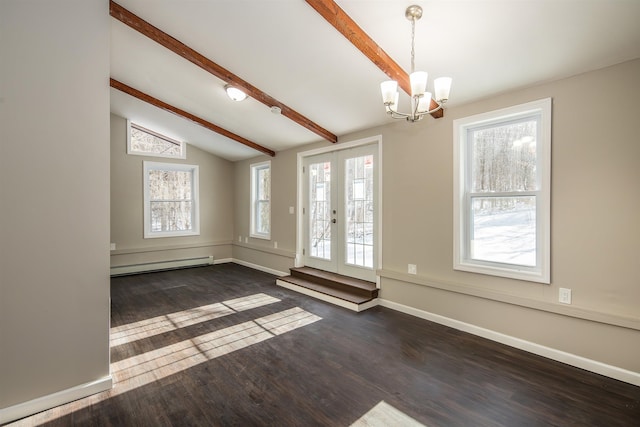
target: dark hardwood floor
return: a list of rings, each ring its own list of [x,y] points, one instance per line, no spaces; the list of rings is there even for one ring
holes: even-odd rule
[[[371,418],[359,425],[494,426],[640,426],[640,387],[613,380],[379,306],[358,314],[276,286],[274,276],[234,264],[221,265],[124,277],[112,278],[112,367],[115,383],[113,390],[21,420],[21,425],[85,426],[350,426],[368,413]],[[379,425],[370,421],[381,416]]]

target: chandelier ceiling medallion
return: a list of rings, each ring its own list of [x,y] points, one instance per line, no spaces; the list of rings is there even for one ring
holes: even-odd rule
[[[380,86],[384,105],[388,114],[395,119],[405,119],[410,122],[415,122],[420,120],[426,115],[431,114],[443,108],[448,99],[452,81],[451,77],[441,77],[434,80],[434,84],[435,100],[438,106],[430,110],[432,98],[432,94],[426,91],[427,87],[427,83],[428,73],[423,71],[415,71],[415,23],[422,17],[423,11],[421,7],[417,5],[412,5],[407,8],[405,12],[405,17],[411,21],[412,28],[411,37],[411,72],[410,76],[411,96],[411,108],[410,113],[402,113],[398,111],[398,85],[397,81],[393,80],[382,82]]]

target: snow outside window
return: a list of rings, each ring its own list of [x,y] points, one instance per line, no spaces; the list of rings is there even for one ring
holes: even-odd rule
[[[550,283],[550,164],[551,142],[551,98],[461,119],[454,120],[454,237],[454,269],[545,283]]]
[[[158,157],[162,157],[186,159],[186,144],[145,128],[127,120],[127,153],[131,154]]]
[[[144,173],[144,238],[187,236],[199,234],[198,166],[172,163],[161,163],[144,161],[143,165]]]
[[[255,238],[270,239],[270,197],[271,179],[270,175],[271,167],[270,161],[250,165],[251,175],[251,229],[250,236]]]

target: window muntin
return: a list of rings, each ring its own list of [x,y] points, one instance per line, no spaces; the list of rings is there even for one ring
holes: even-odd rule
[[[454,121],[455,145],[455,215],[454,269],[540,282],[549,283],[550,159],[550,142],[551,100],[548,99]]]
[[[266,239],[270,239],[270,232],[271,218],[270,211],[271,173],[270,161],[251,165],[251,237]]]
[[[144,238],[187,236],[199,234],[198,191],[198,166],[180,164],[151,162],[145,161],[143,165],[144,173]]]
[[[157,157],[162,157],[186,159],[186,143],[177,141],[136,124],[128,121],[127,132],[127,153],[130,154]]]

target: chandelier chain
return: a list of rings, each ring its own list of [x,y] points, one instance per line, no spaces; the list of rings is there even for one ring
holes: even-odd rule
[[[415,28],[416,18],[412,16],[411,22],[412,21],[411,43],[411,72],[412,74],[415,70]]]

